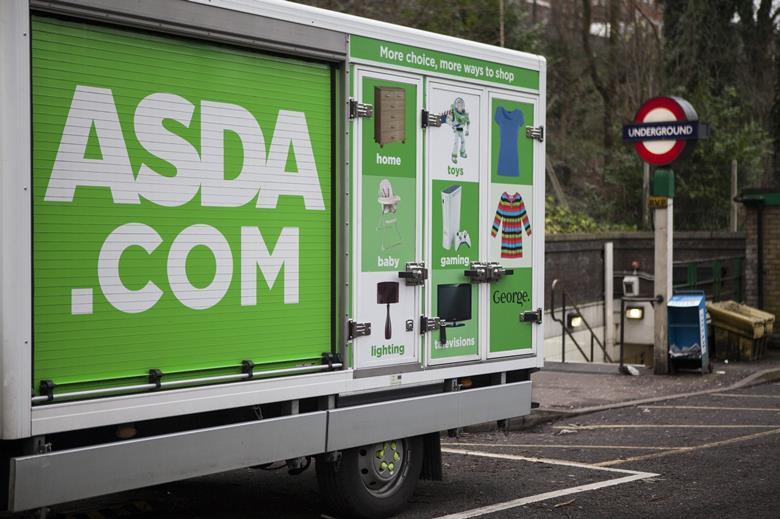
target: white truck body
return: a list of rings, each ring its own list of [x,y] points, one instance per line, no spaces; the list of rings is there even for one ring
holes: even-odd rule
[[[542,57],[280,1],[252,0],[7,0],[0,3],[0,307],[1,349],[0,436],[8,454],[1,461],[9,482],[7,508],[17,511],[293,457],[318,455],[389,439],[415,436],[530,413],[532,372],[542,367],[543,308],[546,63]],[[189,426],[110,443],[88,440],[73,448],[58,448],[57,438],[88,438],[101,428],[210,416],[226,410],[261,409],[269,404],[279,408],[271,418]],[[99,51],[145,49],[133,68],[96,68]],[[264,160],[250,179],[252,134],[232,118],[239,109],[259,128]],[[164,324],[179,328],[155,347],[136,347]],[[163,70],[188,60],[196,65],[181,84]],[[204,281],[197,282],[189,254],[205,246]],[[244,184],[230,181],[228,152],[244,147],[237,171]],[[118,126],[88,110],[110,98]],[[235,347],[230,351],[211,336],[220,321]],[[128,73],[128,85],[98,84],[99,77]],[[124,152],[131,175],[113,184],[118,162]],[[207,131],[220,130],[219,152],[207,151]],[[306,76],[330,87],[307,98]],[[161,72],[146,89],[143,79],[147,60]],[[214,78],[214,73],[235,60],[237,76]],[[267,92],[270,116],[249,104]],[[130,269],[154,260],[165,249],[151,274]],[[246,104],[228,102],[240,88],[248,93]],[[162,62],[162,50],[192,54]],[[70,52],[65,45],[80,39],[93,42]],[[220,84],[243,85],[233,93],[222,92]],[[187,184],[187,156],[197,163]],[[278,66],[278,87],[267,68]],[[189,135],[200,121],[201,139]],[[97,236],[94,251],[84,234]],[[155,120],[159,129],[142,133]]]

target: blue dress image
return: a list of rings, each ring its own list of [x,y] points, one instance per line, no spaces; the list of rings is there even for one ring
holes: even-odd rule
[[[500,132],[500,141],[498,163],[498,176],[519,177],[518,140],[520,127],[524,124],[524,116],[521,110],[517,108],[511,111],[507,111],[504,107],[498,106],[494,116],[494,120],[499,127]]]

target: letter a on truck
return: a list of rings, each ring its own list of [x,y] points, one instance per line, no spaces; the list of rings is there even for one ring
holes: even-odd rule
[[[0,500],[9,511],[22,511],[222,471],[287,460],[296,473],[314,462],[325,506],[337,514],[378,518],[398,512],[412,494],[424,460],[437,463],[440,431],[530,413],[531,373],[541,367],[544,233],[544,146],[546,63],[541,57],[280,1],[198,0],[7,0],[0,3],[0,263],[3,390],[0,394],[0,465],[10,481]]]

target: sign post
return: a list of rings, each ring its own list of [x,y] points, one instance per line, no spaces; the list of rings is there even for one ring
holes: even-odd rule
[[[655,170],[652,193],[654,198],[668,201],[662,207],[658,207],[653,210],[654,216],[654,293],[660,302],[655,304],[654,319],[654,373],[659,374],[668,374],[668,332],[667,303],[672,294],[673,230],[673,185],[674,177],[671,169],[665,170],[672,182],[672,190],[668,197],[663,195],[658,180],[664,170]]]
[[[623,141],[633,143],[638,154],[646,164],[645,170],[651,166],[659,166],[653,174],[647,205],[653,209],[654,233],[654,293],[657,299],[654,314],[654,373],[659,374],[668,374],[668,326],[667,303],[672,294],[673,224],[673,203],[675,184],[673,170],[666,166],[690,152],[698,139],[705,138],[709,135],[709,126],[698,121],[698,116],[690,103],[678,97],[655,97],[645,102],[635,116],[634,123],[623,126]]]

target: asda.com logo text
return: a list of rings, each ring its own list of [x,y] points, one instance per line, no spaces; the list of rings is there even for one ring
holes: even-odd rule
[[[79,187],[106,187],[115,205],[139,205],[143,199],[162,207],[179,207],[199,197],[201,207],[240,207],[253,202],[257,208],[275,209],[280,196],[301,197],[306,211],[324,211],[325,207],[305,114],[297,111],[279,110],[268,148],[260,125],[249,111],[238,105],[202,100],[200,104],[200,149],[166,127],[166,122],[174,122],[187,128],[191,125],[196,106],[186,99],[172,93],[154,93],[143,98],[134,110],[132,128],[121,127],[113,94],[110,89],[87,86],[76,86],[44,198],[49,203],[72,203]],[[283,226],[275,244],[268,246],[259,227],[251,224],[240,227],[240,249],[236,255],[224,235],[215,226],[199,223],[181,229],[172,241],[166,263],[167,283],[176,299],[189,308],[200,310],[211,308],[222,300],[233,281],[235,256],[240,263],[240,300],[242,306],[257,305],[257,274],[259,270],[269,289],[273,289],[283,269],[284,304],[296,304],[299,299],[299,227]],[[152,278],[139,288],[130,288],[121,280],[119,267],[124,252],[131,247],[140,247],[150,255],[164,242],[162,236],[152,225],[140,222],[130,222],[117,227],[105,238],[99,253],[97,272],[101,292],[113,307],[124,313],[140,313],[154,307],[164,292]],[[186,260],[193,248],[207,247],[215,258],[216,270],[212,280],[205,287],[195,287],[187,277]],[[175,167],[176,175],[162,175],[144,162],[134,175],[123,133],[131,130],[144,150]],[[243,151],[243,163],[237,176],[226,178],[224,144],[226,131],[238,135]],[[92,288],[74,288],[71,292],[71,314],[92,314]],[[86,158],[90,132],[96,137],[101,153],[99,158]],[[297,173],[284,172],[289,152],[296,158]]]

